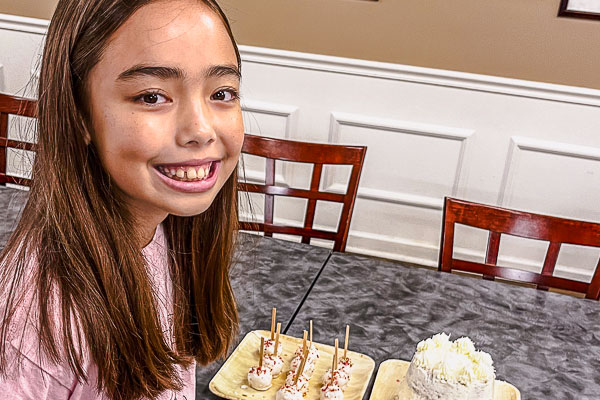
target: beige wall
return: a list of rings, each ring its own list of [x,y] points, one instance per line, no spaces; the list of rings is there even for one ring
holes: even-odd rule
[[[238,42],[242,44],[388,62],[571,85],[600,89],[600,21],[595,21],[556,17],[560,0],[381,0],[377,2],[357,0],[220,0],[231,20]],[[0,12],[44,18],[49,18],[57,0],[0,0]]]
[[[49,19],[51,16],[59,0],[0,0],[0,13],[3,13],[38,18]]]

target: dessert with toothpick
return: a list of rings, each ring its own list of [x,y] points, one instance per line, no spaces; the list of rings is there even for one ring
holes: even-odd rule
[[[276,400],[298,400],[303,398],[308,392],[308,380],[303,375],[304,368],[306,363],[306,352],[305,356],[297,372],[291,371],[288,375],[286,382],[278,391],[276,395]]]
[[[294,372],[298,371],[299,368],[303,361],[306,359],[305,365],[303,370],[303,374],[306,378],[310,379],[311,378],[315,368],[316,358],[310,356],[310,352],[308,350],[307,337],[307,333],[308,332],[304,331],[303,343],[295,353],[296,355],[290,364],[290,371]]]
[[[325,400],[344,400],[343,390],[346,386],[348,382],[347,376],[337,368],[338,364],[338,340],[336,337],[335,342],[334,353],[332,361],[332,368],[326,372],[323,378],[323,385],[320,391],[320,399]]]
[[[255,367],[250,368],[248,372],[247,379],[250,386],[254,389],[262,391],[268,390],[272,385],[272,375],[271,370],[263,365],[263,357],[264,355],[263,350],[264,342],[264,338],[261,337],[261,346],[259,352],[259,365]]]
[[[265,340],[263,349],[265,354],[270,355],[275,354],[275,337],[276,315],[276,308],[272,308],[272,317],[271,326],[270,337]],[[279,341],[277,349],[277,354],[282,354],[282,345]]]
[[[352,374],[353,364],[351,360],[347,355],[349,338],[349,332],[350,326],[346,325],[345,341],[343,357],[340,358],[338,364],[338,369],[342,371],[350,378]]]
[[[283,359],[278,351],[279,346],[280,342],[280,335],[281,323],[277,323],[277,327],[275,337],[274,350],[274,354],[264,354],[263,361],[264,366],[270,369],[273,377],[277,377],[281,372],[283,368],[284,363]]]

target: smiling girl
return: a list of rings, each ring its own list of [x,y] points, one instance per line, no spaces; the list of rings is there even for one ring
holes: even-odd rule
[[[238,94],[240,82],[240,57],[225,15],[213,0],[60,0],[48,30],[40,76],[38,106],[38,144],[30,195],[17,228],[0,257],[0,337],[0,391],[4,399],[195,399],[195,366],[225,356],[237,331],[238,317],[228,275],[237,220],[236,168],[243,139],[243,126]]]

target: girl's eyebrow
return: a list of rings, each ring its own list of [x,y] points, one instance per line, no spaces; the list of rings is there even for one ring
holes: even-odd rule
[[[128,81],[137,79],[145,76],[150,77],[154,77],[163,80],[173,79],[184,80],[188,77],[185,71],[178,67],[162,66],[157,66],[142,64],[138,64],[120,73],[116,80],[117,81]],[[226,64],[224,65],[214,65],[207,68],[204,73],[205,78],[231,76],[233,76],[239,80],[241,75],[237,66],[232,64]]]

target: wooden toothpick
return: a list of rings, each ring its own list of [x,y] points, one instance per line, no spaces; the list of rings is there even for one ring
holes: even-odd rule
[[[334,358],[333,356],[332,374],[333,372],[333,371],[337,370],[338,362],[338,347],[339,343],[337,337],[335,340]]]
[[[281,323],[277,323],[277,326],[275,338],[275,342],[274,355],[277,356],[278,354],[278,346],[280,337],[280,333]]]
[[[261,341],[259,353],[259,368],[262,368],[264,353],[264,337],[261,337]]]
[[[307,358],[305,353],[301,363],[299,367],[296,375],[294,379],[294,385],[298,385],[297,384],[299,378],[302,374],[304,370]]]
[[[274,338],[274,334],[276,319],[276,310],[275,306],[272,310],[272,315],[271,332],[271,340],[275,339]]]
[[[309,327],[309,349],[313,348],[312,347],[313,339],[313,320],[310,320]]]
[[[304,355],[307,351],[307,332],[308,331],[304,330],[303,341],[303,350],[302,348],[303,358],[304,356]]]
[[[347,351],[348,347],[349,335],[350,326],[348,324],[346,327],[345,343],[344,348],[344,359],[348,358],[347,357]]]

